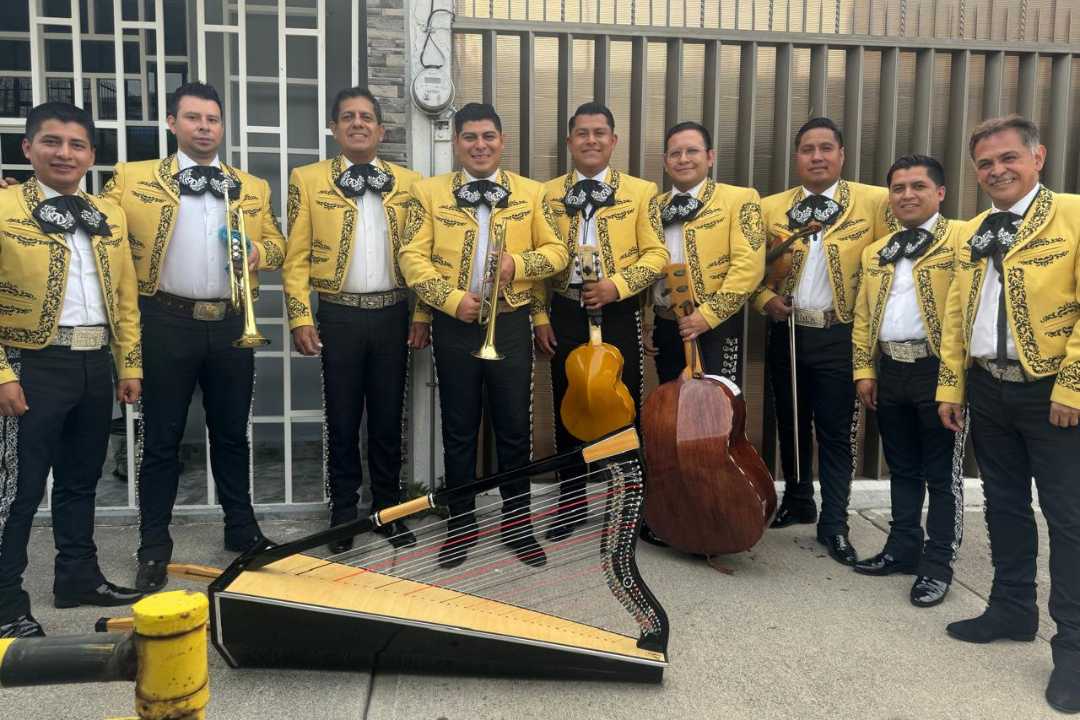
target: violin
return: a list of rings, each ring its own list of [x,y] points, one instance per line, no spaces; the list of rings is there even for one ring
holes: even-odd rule
[[[767,287],[777,294],[783,294],[781,289],[791,272],[793,262],[794,244],[822,230],[823,224],[815,220],[812,220],[805,225],[793,231],[789,230],[775,231],[769,234],[766,248],[766,266],[765,283]]]
[[[776,508],[777,500],[772,475],[747,437],[745,429],[745,402],[740,389],[728,380],[705,376],[697,341],[683,341],[687,365],[680,377],[658,387],[644,402],[642,422],[648,478],[644,517],[650,529],[671,546],[689,553],[710,555],[735,553],[749,549],[761,538]],[[674,312],[681,318],[695,311],[684,264],[672,264],[664,270]]]
[[[613,345],[602,341],[602,310],[589,308],[587,312],[589,325],[589,342],[574,349],[568,356],[565,364],[568,386],[560,407],[560,414],[567,431],[580,441],[589,442],[633,423],[636,416],[635,404],[622,378],[624,359],[619,350]],[[598,276],[599,260],[596,246],[578,246],[583,283],[595,282]]]

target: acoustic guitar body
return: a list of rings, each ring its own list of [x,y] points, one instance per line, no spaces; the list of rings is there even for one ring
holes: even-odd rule
[[[737,553],[749,549],[760,539],[776,507],[776,496],[770,473],[744,434],[745,410],[743,400],[722,383],[708,378],[681,377],[657,388],[645,402],[642,417],[646,460],[649,471],[645,516],[649,527],[672,547],[686,552],[705,555]]]
[[[609,343],[601,342],[597,344],[585,344],[572,351],[568,356],[565,364],[568,386],[560,407],[560,414],[566,428],[574,437],[584,442],[591,442],[609,433],[632,424],[636,416],[636,408],[627,388],[621,380],[624,360],[619,350]]]

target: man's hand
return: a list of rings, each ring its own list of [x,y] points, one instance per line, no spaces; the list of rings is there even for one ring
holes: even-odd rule
[[[1080,409],[1071,407],[1057,402],[1051,402],[1049,419],[1051,424],[1055,426],[1064,428],[1073,427],[1080,425]]]
[[[4,189],[11,186],[18,184],[17,180],[11,177],[7,177],[0,179],[0,189]]]
[[[585,307],[589,309],[598,309],[619,299],[617,286],[609,279],[605,278],[596,282],[588,283],[583,284],[582,297]]]
[[[314,356],[320,353],[322,346],[319,336],[314,326],[310,325],[299,326],[291,331],[295,349],[304,356]]]
[[[684,341],[694,340],[699,336],[711,329],[703,316],[699,310],[695,310],[692,314],[679,318],[678,322],[680,334]]]
[[[943,425],[948,429],[954,432],[962,432],[964,424],[964,409],[961,404],[944,402],[939,403],[938,413]]]
[[[764,307],[765,313],[773,320],[778,322],[787,320],[793,311],[791,304],[783,296],[775,296],[766,303]]]
[[[477,294],[470,292],[463,297],[456,310],[455,315],[457,319],[468,323],[475,322],[479,316],[481,305],[481,300]]]
[[[430,343],[430,324],[425,322],[412,322],[410,327],[407,344],[409,348],[416,349],[421,349],[427,347]]]
[[[116,392],[116,397],[119,404],[133,404],[137,402],[141,395],[141,379],[122,379],[117,383]]]
[[[534,328],[534,339],[535,345],[538,351],[550,357],[554,355],[557,345],[556,337],[550,324],[545,325],[539,325]]]
[[[866,408],[877,411],[877,381],[874,379],[861,379],[856,382],[856,392],[860,401]]]
[[[21,385],[18,381],[13,381],[0,384],[0,416],[11,417],[21,416],[29,410]]]
[[[642,328],[642,340],[643,350],[646,356],[655,357],[658,353],[658,348],[654,345],[653,337],[654,327],[650,325],[644,325]]]
[[[508,286],[514,278],[516,268],[513,257],[507,253],[503,253],[500,257],[499,265],[500,271],[500,285],[504,287]]]
[[[251,251],[248,257],[248,266],[249,272],[253,273],[257,272],[259,267],[260,255],[257,244],[251,243]]]

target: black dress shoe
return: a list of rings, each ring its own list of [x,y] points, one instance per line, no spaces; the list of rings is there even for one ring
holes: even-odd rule
[[[670,547],[667,543],[653,532],[649,526],[643,521],[640,526],[638,535],[641,540],[658,547]]]
[[[231,552],[244,553],[258,545],[267,542],[267,538],[257,528],[253,534],[248,534],[238,537],[232,537],[226,536],[224,544],[225,550]]]
[[[585,517],[580,513],[558,512],[549,524],[545,534],[546,539],[552,542],[559,542],[569,537],[573,533],[575,528],[585,524]]]
[[[906,563],[898,560],[889,553],[883,552],[870,558],[858,561],[854,564],[853,569],[860,574],[875,576],[883,576],[900,573],[905,574],[913,574],[916,569],[915,563]]]
[[[945,598],[951,585],[946,581],[925,576],[918,576],[910,591],[910,602],[917,607],[930,607],[940,604]]]
[[[1050,706],[1059,712],[1067,714],[1075,714],[1080,713],[1080,671],[1070,671],[1060,667],[1055,667],[1051,674],[1045,693],[1046,700]]]
[[[167,583],[167,567],[168,563],[165,561],[139,561],[135,584],[135,588],[140,591],[146,593],[156,592],[164,588]]]
[[[438,563],[442,568],[451,569],[459,566],[466,561],[469,549],[478,542],[478,528],[474,518],[468,520],[464,518],[453,526],[448,526],[447,537],[443,542],[438,553]]]
[[[71,608],[85,605],[107,607],[130,605],[142,597],[145,593],[137,589],[118,586],[110,582],[106,581],[93,590],[70,595],[54,594],[54,607],[59,608]]]
[[[1033,642],[1038,628],[1038,616],[1027,619],[1003,616],[986,610],[981,616],[967,620],[950,623],[946,628],[947,633],[955,639],[967,642],[983,644],[1002,639],[1008,639],[1021,642]]]
[[[814,524],[817,520],[817,511],[814,506],[800,507],[781,505],[770,525],[770,528],[775,529],[783,528],[796,524]]]
[[[541,567],[546,565],[547,559],[546,553],[536,540],[531,529],[519,529],[513,531],[514,539],[506,540],[504,536],[504,542],[514,553],[518,560],[532,567]]]
[[[406,547],[413,547],[416,543],[416,539],[414,535],[402,521],[395,521],[375,528],[373,532],[387,539],[394,548],[400,549]]]
[[[0,625],[0,639],[9,639],[33,637],[44,637],[45,633],[41,625],[29,613],[16,618],[9,622]]]
[[[347,538],[338,540],[328,544],[328,549],[332,554],[336,555],[344,553],[352,549],[354,545],[354,538],[351,536]]]
[[[818,542],[825,546],[830,557],[839,563],[850,566],[854,566],[858,560],[856,551],[851,544],[846,533],[842,534],[836,534],[818,538]]]

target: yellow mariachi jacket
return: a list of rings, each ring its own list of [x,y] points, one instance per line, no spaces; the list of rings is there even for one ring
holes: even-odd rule
[[[56,331],[63,306],[71,252],[63,233],[44,233],[31,213],[45,197],[35,178],[0,191],[0,346],[35,349],[46,346]],[[119,379],[137,379],[143,377],[136,278],[127,237],[127,224],[123,211],[112,202],[83,194],[84,198],[106,216],[110,237],[90,235],[112,339],[111,347]],[[15,382],[18,378],[0,347],[0,383]]]
[[[175,176],[179,171],[175,154],[162,159],[116,164],[112,177],[102,190],[101,196],[121,206],[127,216],[129,240],[138,278],[139,293],[151,296],[157,292],[162,264],[178,218],[180,191]],[[222,163],[221,170],[241,183],[240,199],[229,201],[232,227],[237,228],[239,209],[244,213],[246,237],[259,249],[260,269],[273,270],[280,268],[285,258],[285,241],[270,206],[270,188],[266,181]],[[257,275],[251,279],[253,291],[257,295]]]
[[[468,291],[478,228],[476,209],[457,207],[454,192],[464,184],[464,174],[458,171],[419,181],[413,185],[404,243],[399,253],[400,268],[408,285],[425,304],[454,316],[461,300]],[[493,244],[502,236],[506,253],[512,255],[515,265],[514,278],[509,287],[502,287],[502,298],[512,307],[524,306],[533,301],[536,283],[559,272],[567,266],[569,258],[567,247],[560,237],[542,184],[524,177],[499,170],[498,182],[510,191],[507,207],[492,209],[489,224],[489,244]]]
[[[877,356],[879,334],[894,275],[895,263],[879,264],[878,252],[891,241],[893,232],[865,247],[862,258],[862,280],[859,287],[852,335],[854,379],[875,379],[877,375],[874,363]],[[955,239],[963,224],[940,216],[933,229],[934,241],[913,264],[916,294],[921,317],[927,332],[927,338],[933,355],[940,357],[942,330],[949,289],[953,278]]]
[[[1080,409],[1080,255],[1080,195],[1054,193],[1044,187],[1036,196],[1003,260],[1006,314],[1022,367],[1032,377],[1057,376],[1051,400]],[[949,295],[943,332],[937,398],[941,402],[964,403],[965,369],[971,365],[970,343],[988,258],[972,262],[970,240],[988,213],[989,209],[961,226],[956,241],[956,275]]]
[[[288,238],[282,274],[290,329],[313,324],[310,294],[312,290],[333,294],[339,293],[353,258],[352,246],[355,238],[359,210],[358,199],[346,196],[337,185],[338,178],[349,166],[349,160],[340,155],[335,158],[299,167],[293,170],[290,177],[287,206]],[[421,177],[418,173],[390,163],[379,161],[379,166],[394,177],[392,190],[382,197],[396,282],[401,287],[406,286],[397,261],[397,254],[401,246],[410,195],[409,188]]]
[[[615,190],[614,205],[599,208],[595,214],[597,239],[604,277],[611,279],[616,286],[620,301],[653,286],[670,259],[664,241],[657,200],[657,187],[654,183],[625,174],[610,168],[604,181]],[[576,170],[546,182],[545,188],[561,237],[565,239],[569,255],[572,259],[581,240],[583,219],[580,214],[569,216],[563,201],[567,192],[577,181]],[[565,290],[569,283],[571,274],[569,267],[538,287],[542,290]],[[538,325],[548,324],[546,291],[534,314],[534,323]]]
[[[862,253],[867,244],[900,227],[893,217],[888,205],[888,192],[885,188],[857,183],[840,179],[833,199],[843,208],[842,213],[824,233],[826,258],[836,313],[841,322],[852,322],[859,281]],[[787,213],[804,195],[801,186],[762,199],[762,209],[767,232],[772,236],[785,236],[789,234]],[[793,295],[804,266],[807,253],[807,244],[797,241],[792,257],[792,269],[781,288],[783,295]],[[765,304],[778,295],[762,283],[752,297],[753,308],[763,313]]]
[[[765,231],[758,192],[754,189],[716,183],[708,178],[698,194],[703,205],[697,216],[683,225],[683,246],[686,262],[690,270],[692,294],[696,305],[711,328],[719,325],[740,310],[752,292],[758,287],[765,270]],[[667,192],[658,199],[661,208],[669,202],[671,193]]]

